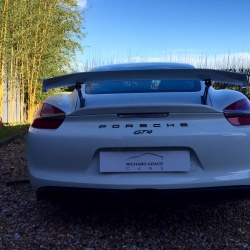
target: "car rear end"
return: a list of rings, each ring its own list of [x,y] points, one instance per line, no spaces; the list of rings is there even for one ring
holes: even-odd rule
[[[132,106],[99,108],[91,108],[77,111],[65,116],[61,125],[57,129],[29,128],[28,157],[31,182],[36,190],[42,187],[63,187],[113,189],[166,189],[195,188],[238,185],[249,185],[249,125],[236,126],[230,123],[226,114],[198,104],[190,105],[180,105],[170,105]],[[143,157],[134,161],[127,161],[131,157],[136,157],[147,153],[159,155],[170,160],[164,168],[159,168],[158,162],[163,161],[154,157]],[[175,162],[175,158],[181,160]],[[140,164],[146,162],[146,166]],[[186,159],[182,162],[182,158]]]
[[[201,98],[205,88],[200,81],[198,90],[178,89],[174,91],[161,91],[159,87],[159,80],[151,80],[150,91],[134,91],[135,81],[124,81],[123,86],[133,91],[128,92],[110,87],[111,93],[96,84],[84,85],[82,91],[85,102],[85,107],[80,107],[79,100],[76,100],[76,108],[66,112],[52,99],[45,101],[29,130],[28,145],[28,164],[31,184],[39,194],[56,190],[84,190],[117,192],[139,190],[156,190],[166,192],[176,190],[188,190],[240,188],[248,189],[250,182],[250,143],[249,130],[250,120],[249,116],[250,108],[249,102],[241,93],[233,94],[227,93],[228,98],[221,98],[224,92],[217,92],[211,88],[207,100],[207,105],[201,104]]]

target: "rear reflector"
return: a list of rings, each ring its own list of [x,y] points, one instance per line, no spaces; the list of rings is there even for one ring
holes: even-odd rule
[[[233,125],[235,126],[250,125],[250,103],[248,99],[244,98],[226,107],[223,111],[224,115],[229,122]]]
[[[65,112],[49,104],[42,104],[36,113],[32,125],[33,128],[46,129],[57,129],[63,122],[65,118]]]

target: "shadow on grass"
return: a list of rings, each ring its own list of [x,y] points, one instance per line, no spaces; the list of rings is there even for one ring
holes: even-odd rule
[[[3,140],[8,138],[14,135],[16,135],[22,132],[28,131],[28,129],[30,125],[29,124],[25,124],[16,123],[12,124],[5,124],[0,127],[0,140]]]

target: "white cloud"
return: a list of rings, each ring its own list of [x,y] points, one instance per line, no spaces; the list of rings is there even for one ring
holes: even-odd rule
[[[87,5],[87,0],[78,0],[78,6],[81,8],[85,8]]]

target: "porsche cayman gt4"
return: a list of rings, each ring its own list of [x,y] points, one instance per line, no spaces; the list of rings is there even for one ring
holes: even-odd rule
[[[196,69],[192,65],[173,63],[133,63],[110,65],[95,68],[91,71],[50,78],[43,81],[43,91],[56,88],[74,85],[76,89],[72,92],[57,94],[46,99],[37,112],[28,134],[28,166],[31,184],[38,193],[49,192],[53,190],[67,189],[120,191],[125,190],[183,190],[209,188],[250,188],[250,103],[246,96],[238,91],[225,89],[216,91],[212,86],[212,82],[232,83],[247,88],[247,74],[207,69]]]

